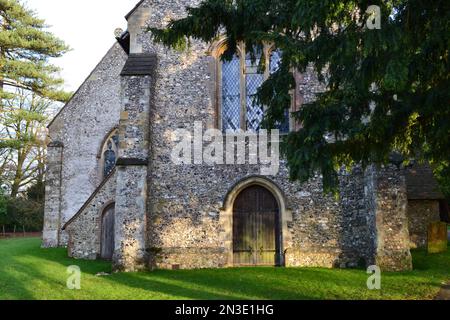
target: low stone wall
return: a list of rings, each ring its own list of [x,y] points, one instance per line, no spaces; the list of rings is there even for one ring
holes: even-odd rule
[[[410,237],[410,244],[411,248],[426,248],[427,244],[427,228],[431,223],[440,221],[439,201],[435,200],[408,200],[408,218]]]
[[[312,267],[335,268],[339,268],[356,267],[365,264],[365,259],[354,252],[347,252],[339,248],[331,248],[309,247],[311,248],[291,249],[286,250],[285,255],[285,267]]]
[[[156,257],[155,260],[150,262],[150,265],[159,269],[193,269],[216,268],[226,267],[227,257],[224,248],[177,248],[165,248],[160,250],[150,249],[149,250],[153,257]]]

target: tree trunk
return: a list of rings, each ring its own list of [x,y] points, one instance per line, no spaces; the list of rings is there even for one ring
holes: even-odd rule
[[[18,155],[17,166],[15,172],[13,183],[11,187],[11,195],[10,193],[11,198],[16,198],[19,192],[20,185],[22,181],[23,173],[23,167],[25,159],[23,155],[22,150],[19,149]]]

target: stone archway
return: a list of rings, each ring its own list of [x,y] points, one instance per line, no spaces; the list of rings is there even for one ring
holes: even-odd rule
[[[257,185],[252,185],[241,191],[234,201],[233,210],[233,261],[235,266],[263,266],[261,265],[273,266],[280,265],[281,257],[281,241],[280,218],[278,204],[272,193],[264,187]]]
[[[240,264],[235,262],[235,258],[233,249],[234,245],[233,233],[234,227],[233,219],[234,213],[233,211],[235,203],[241,193],[246,189],[253,186],[258,186],[263,188],[273,196],[278,210],[277,221],[278,225],[277,238],[276,240],[277,248],[276,247],[277,255],[275,262],[276,265],[284,266],[284,250],[289,247],[290,247],[291,241],[290,233],[288,231],[287,223],[292,220],[292,211],[287,207],[285,197],[280,188],[273,182],[265,177],[257,176],[253,176],[242,180],[233,186],[226,196],[223,203],[223,207],[220,212],[220,220],[222,227],[222,238],[225,247],[227,258],[226,266],[231,267]]]

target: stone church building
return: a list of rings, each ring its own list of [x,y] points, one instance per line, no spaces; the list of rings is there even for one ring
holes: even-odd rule
[[[323,194],[320,174],[306,183],[290,182],[285,162],[281,158],[280,171],[274,176],[260,176],[260,165],[248,164],[243,165],[173,164],[170,154],[177,142],[173,133],[181,128],[191,131],[195,122],[201,122],[206,129],[259,131],[264,108],[253,103],[253,93],[277,66],[281,54],[268,44],[263,50],[269,64],[265,72],[260,72],[250,57],[249,50],[241,46],[238,54],[230,62],[222,62],[220,57],[225,48],[223,38],[211,43],[193,42],[189,52],[175,52],[153,42],[145,26],[162,27],[171,19],[185,15],[185,6],[197,6],[201,0],[143,0],[127,15],[128,27],[124,32],[116,31],[116,41],[72,98],[49,125],[48,162],[43,247],[67,246],[70,257],[85,259],[110,259],[115,270],[127,271],[158,268],[216,268],[248,265],[350,267],[377,264],[384,270],[406,270],[412,267],[410,248],[426,246],[427,225],[439,219],[439,201],[444,197],[438,190],[429,168],[417,165],[405,168],[398,161],[383,167],[356,168],[350,173],[343,171],[340,177],[340,198]],[[297,85],[292,95],[291,112],[296,111],[323,89],[310,69],[306,74],[295,73]],[[299,127],[288,112],[285,122],[278,127],[282,134]]]

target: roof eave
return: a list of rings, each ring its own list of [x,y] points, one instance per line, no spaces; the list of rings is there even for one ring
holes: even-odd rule
[[[136,5],[125,17],[125,18],[128,22],[129,19],[134,13],[141,5],[145,0],[140,0],[142,1],[139,1]]]

